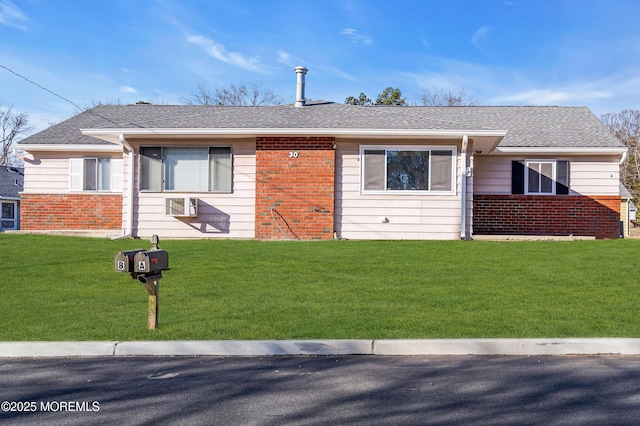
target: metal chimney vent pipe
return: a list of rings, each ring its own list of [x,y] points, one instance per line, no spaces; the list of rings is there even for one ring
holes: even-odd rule
[[[308,70],[303,66],[298,66],[294,69],[297,75],[297,81],[296,98],[295,107],[303,107],[306,105],[305,92],[305,75]]]

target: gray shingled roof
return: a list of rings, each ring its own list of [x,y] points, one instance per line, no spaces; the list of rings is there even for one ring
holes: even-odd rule
[[[24,182],[24,168],[0,166],[0,197],[13,198],[19,198],[19,192],[23,190]]]
[[[494,107],[490,106],[470,107],[419,107],[355,106],[321,101],[308,103],[307,107],[297,108],[292,105],[261,107],[196,106],[190,105],[103,105],[93,108],[23,140],[23,144],[109,144],[103,141],[82,134],[79,129],[217,129],[300,129],[303,134],[305,129],[438,130],[506,130],[507,134],[498,146],[503,147],[624,147],[586,107]]]
[[[619,185],[620,194],[623,199],[631,199],[633,198],[631,194],[625,186],[621,183]]]

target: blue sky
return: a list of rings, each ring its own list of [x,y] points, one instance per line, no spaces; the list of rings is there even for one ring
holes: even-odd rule
[[[175,104],[203,82],[213,87],[258,82],[273,90],[288,102],[295,102],[295,65],[308,67],[306,97],[341,102],[349,95],[357,96],[363,90],[371,99],[388,86],[398,87],[411,104],[427,89],[462,90],[486,105],[588,105],[596,115],[640,107],[640,0],[319,0],[313,1],[255,0],[0,0],[0,64],[84,108],[95,101],[133,103],[139,100]],[[32,123],[39,130],[74,115],[75,106],[0,67],[0,103],[28,113]]]

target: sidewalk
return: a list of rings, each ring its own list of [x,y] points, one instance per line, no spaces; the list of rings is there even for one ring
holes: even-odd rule
[[[404,340],[298,340],[230,341],[141,341],[119,342],[0,342],[0,358],[38,357],[105,356],[269,356],[296,355],[393,355],[397,356],[426,355],[605,355],[640,355],[640,338],[570,338],[568,339],[460,339]]]

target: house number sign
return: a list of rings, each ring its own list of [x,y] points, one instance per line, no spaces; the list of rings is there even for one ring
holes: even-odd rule
[[[297,158],[299,157],[299,153],[296,151],[290,151],[289,154],[289,158]]]

